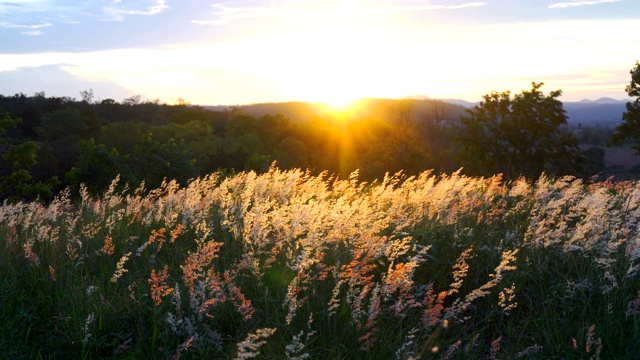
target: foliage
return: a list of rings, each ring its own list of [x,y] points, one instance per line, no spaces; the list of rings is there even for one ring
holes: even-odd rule
[[[632,147],[636,150],[636,153],[640,154],[640,62],[636,61],[635,67],[630,72],[631,76],[631,80],[625,89],[629,97],[634,98],[633,102],[627,102],[626,107],[626,111],[623,115],[622,122],[616,129],[616,131],[612,137],[610,144],[618,144],[622,143],[627,139],[633,139],[635,143]]]
[[[435,100],[415,100],[368,99],[356,103],[349,110],[328,112],[317,104],[304,103],[282,104],[260,104],[229,109],[194,106],[183,98],[176,106],[145,101],[135,96],[119,102],[112,99],[94,100],[93,90],[80,91],[81,101],[65,97],[46,97],[44,93],[37,93],[33,96],[18,94],[8,97],[0,95],[0,107],[9,113],[7,119],[23,119],[10,126],[5,126],[3,156],[12,145],[14,154],[35,154],[37,160],[30,165],[17,167],[14,179],[24,179],[25,187],[0,194],[0,199],[32,199],[36,196],[48,201],[57,191],[69,187],[76,192],[83,182],[93,195],[105,191],[111,178],[117,175],[133,189],[145,180],[149,188],[159,186],[163,178],[178,178],[183,185],[192,177],[217,171],[235,172],[244,170],[267,171],[274,161],[282,169],[309,169],[316,175],[326,171],[343,179],[357,169],[364,181],[381,180],[386,174],[401,171],[411,176],[432,168],[435,173],[452,173],[464,165],[454,157],[460,145],[452,141],[462,130],[459,118],[465,112],[463,107]],[[555,150],[540,155],[552,157],[543,167],[546,172],[556,175],[574,171],[566,165],[575,154],[570,151],[563,160]],[[503,168],[493,169],[480,158],[465,164],[465,172],[488,175]],[[605,131],[582,128],[578,130],[584,143],[604,141]],[[602,166],[598,152],[590,151],[585,177],[592,175]],[[12,164],[5,161],[0,167],[7,187],[15,182],[6,179],[13,173]],[[539,173],[532,168],[528,176],[535,178]],[[563,132],[559,138],[573,140]],[[514,177],[521,172],[516,171],[505,176]],[[465,142],[466,146],[473,146],[473,142]]]
[[[273,151],[273,155],[278,164],[279,167],[286,169],[291,169],[298,168],[303,169],[308,168],[309,164],[307,156],[307,150],[304,143],[292,137],[286,137],[280,141]]]
[[[150,191],[120,192],[115,181],[102,196],[92,197],[84,188],[76,203],[66,191],[48,205],[32,202],[0,206],[0,348],[6,358],[223,358],[324,359],[330,358],[397,359],[633,358],[640,350],[640,278],[640,183],[586,183],[574,178],[502,181],[500,177],[474,178],[456,173],[439,177],[426,172],[414,177],[393,176],[374,183],[359,183],[355,175],[343,180],[298,170],[282,171],[272,167],[267,173],[244,172],[224,177],[217,173],[191,181],[184,187],[171,180]]]
[[[76,161],[79,154],[79,140],[97,135],[97,128],[96,120],[84,114],[79,108],[68,107],[63,109],[52,112],[44,116],[41,125],[37,130],[40,137],[54,155],[57,162],[56,167],[59,172],[60,178],[64,177],[64,170],[72,167]]]
[[[153,188],[160,186],[164,179],[175,179],[181,184],[185,185],[187,181],[197,176],[197,169],[194,161],[183,142],[178,143],[174,140],[170,138],[167,142],[162,143],[155,139],[152,134],[148,134],[140,144],[136,146],[132,155],[129,160],[127,177],[131,178],[133,182],[137,184],[144,181],[148,187]]]
[[[35,200],[33,199],[48,200],[53,197],[53,191],[58,183],[58,179],[53,177],[44,181],[36,181],[33,177],[30,171],[38,164],[37,154],[40,147],[36,142],[30,141],[25,141],[16,145],[6,135],[8,130],[16,127],[21,121],[21,119],[12,119],[7,112],[0,113],[0,145],[3,163],[0,168],[0,197],[9,201],[17,201],[23,199]]]
[[[90,140],[80,140],[80,153],[75,165],[66,175],[68,182],[76,189],[78,190],[83,184],[91,194],[97,194],[107,188],[113,178],[120,174],[122,170],[122,162],[116,148],[109,148],[103,144],[96,144],[92,137]]]
[[[539,89],[544,83],[534,83],[531,90],[525,91],[512,97],[510,92],[493,92],[484,96],[481,103],[468,111],[468,115],[462,117],[463,130],[458,138],[460,162],[470,174],[489,176],[500,172],[510,179],[515,179],[521,176],[536,178],[543,172],[562,175],[579,165],[581,158],[577,146],[577,141],[573,135],[562,131],[562,127],[567,121],[562,104],[557,98],[562,94],[560,90],[550,92],[546,97]]]
[[[424,136],[419,130],[419,123],[414,113],[415,102],[405,101],[399,103],[393,110],[391,122],[379,129],[376,140],[365,155],[361,165],[364,173],[370,177],[379,177],[386,172],[395,173],[399,171],[404,171],[409,174],[415,174],[425,169],[430,168],[432,163],[431,154],[428,148],[430,137]],[[428,130],[433,130],[433,136],[436,128]]]

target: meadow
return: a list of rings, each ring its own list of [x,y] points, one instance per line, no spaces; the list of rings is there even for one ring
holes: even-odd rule
[[[347,179],[273,167],[266,173],[213,174],[190,181],[185,188],[170,180],[157,189],[128,189],[116,179],[103,195],[92,196],[83,188],[77,198],[66,191],[47,205],[37,202],[3,204],[0,216],[0,357],[11,359],[97,358],[245,359],[640,359],[640,182],[588,182],[570,177],[554,179],[543,176],[534,181],[468,177],[458,173],[437,176],[428,171],[412,178],[399,174],[371,183],[359,182],[357,172]]]

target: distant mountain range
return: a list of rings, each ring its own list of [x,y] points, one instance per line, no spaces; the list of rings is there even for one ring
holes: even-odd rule
[[[626,109],[627,100],[617,100],[610,98],[601,98],[597,100],[584,100],[576,102],[564,102],[563,104],[569,118],[569,123],[574,124],[612,126],[617,126],[622,120],[622,115]]]
[[[605,97],[595,100],[590,100],[586,99],[575,102],[562,102],[568,117],[568,123],[573,124],[608,126],[617,126],[622,120],[622,115],[626,109],[627,100],[617,100],[612,98]],[[442,101],[470,108],[479,104],[457,99],[442,99]]]
[[[577,125],[615,127],[622,121],[622,115],[625,110],[626,100],[618,100],[606,97],[595,100],[583,100],[575,102],[563,102],[568,118],[569,124]],[[428,102],[436,100],[454,105],[449,109],[448,117],[458,117],[463,114],[465,108],[471,108],[479,103],[456,99],[432,99],[425,96],[413,96],[406,99],[363,99],[355,102],[357,110],[349,110],[350,114],[359,117],[370,116],[374,114],[380,115],[387,112],[400,102],[404,100],[410,100],[415,101],[415,107],[419,114],[429,107]],[[265,103],[235,106],[248,114],[257,117],[267,114],[281,114],[291,119],[301,121],[308,121],[314,118],[329,116],[333,111],[324,104],[304,102],[282,102],[280,103]],[[205,108],[219,111],[232,108],[231,106],[205,106]]]

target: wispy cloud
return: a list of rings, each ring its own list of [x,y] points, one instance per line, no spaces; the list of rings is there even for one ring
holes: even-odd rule
[[[73,25],[81,24],[81,22],[77,20],[77,19],[64,14],[55,14],[57,15],[43,17],[43,20],[50,22],[60,23],[67,24],[75,24]]]
[[[571,1],[559,2],[552,4],[547,7],[552,8],[567,8],[572,7],[587,6],[600,4],[607,3],[613,3],[621,1],[622,0],[589,0],[585,1],[581,0],[577,0],[575,1]]]
[[[0,1],[0,13],[4,13],[10,10],[21,9],[25,7],[25,6],[24,2],[14,2]]]
[[[43,34],[43,32],[39,30],[35,30],[33,31],[29,31],[21,32],[21,34],[32,36],[38,36]]]
[[[127,1],[117,0],[83,1],[49,0],[24,0],[20,1],[0,1],[0,27],[11,28],[29,27],[34,29],[57,24],[79,24],[83,22],[95,22],[95,19],[121,21],[130,16],[152,16],[163,12],[169,8],[166,0],[131,0]]]
[[[141,1],[128,1],[127,4],[123,4],[121,0],[113,0],[112,5],[104,7],[104,12],[111,17],[109,20],[123,20],[125,16],[132,15],[150,16],[159,14],[169,8],[165,0]]]
[[[280,2],[273,2],[267,6],[228,6],[224,4],[213,4],[214,11],[211,19],[201,20],[193,20],[192,22],[200,25],[213,24],[226,24],[237,20],[274,17],[321,18],[333,18],[337,17],[350,18],[391,15],[404,13],[437,10],[453,10],[485,6],[486,2],[462,2],[450,5],[438,5],[429,3],[420,5],[412,4],[397,4],[363,5],[351,4],[338,1],[321,2],[313,1],[284,1]]]
[[[52,24],[48,22],[29,23],[27,22],[14,22],[0,21],[0,27],[5,28],[19,28],[38,29],[52,26]]]

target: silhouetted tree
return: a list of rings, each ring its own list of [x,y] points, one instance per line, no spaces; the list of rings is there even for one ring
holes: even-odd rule
[[[636,61],[635,66],[630,72],[631,76],[631,80],[625,89],[629,97],[636,98],[631,102],[627,102],[626,106],[626,110],[623,115],[623,123],[618,126],[610,142],[610,145],[623,143],[627,139],[633,139],[635,143],[631,146],[636,150],[636,153],[640,154],[640,63]]]
[[[529,178],[536,178],[544,171],[553,174],[576,173],[580,168],[582,159],[577,140],[572,134],[561,128],[568,123],[562,102],[556,99],[562,94],[561,90],[552,91],[546,96],[539,90],[543,84],[532,82],[532,89],[511,97],[510,92],[493,92],[483,97],[483,101],[472,109],[467,110],[468,115],[461,117],[462,129],[457,139],[460,163],[465,167],[465,173],[488,176],[501,173],[510,180],[522,176]]]
[[[89,104],[93,103],[94,98],[94,94],[92,89],[87,89],[89,90],[84,90],[80,91],[80,94],[83,102]]]

